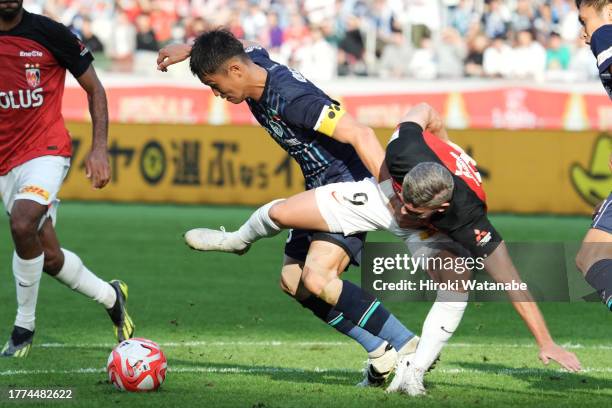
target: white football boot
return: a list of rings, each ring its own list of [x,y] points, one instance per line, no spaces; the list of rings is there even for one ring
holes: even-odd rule
[[[378,387],[383,386],[385,382],[394,369],[396,364],[398,354],[396,350],[389,344],[385,342],[385,348],[384,352],[381,356],[374,358],[370,358],[366,361],[366,365],[364,369],[364,379],[356,385],[359,387]]]
[[[187,231],[184,235],[184,238],[187,245],[193,249],[203,251],[213,251],[233,253],[240,255],[244,254],[250,249],[250,245],[243,242],[236,233],[226,232],[224,227],[222,227],[218,230],[203,228],[198,228]]]
[[[400,358],[397,364],[395,377],[385,392],[401,392],[411,396],[422,396],[426,395],[426,390],[424,384],[424,380],[425,370],[416,367],[412,364],[412,360],[415,354],[410,355],[405,355]]]
[[[407,362],[412,359],[417,348],[420,338],[416,335],[398,351],[398,356],[395,369],[395,374],[393,379],[387,388],[385,392],[394,392],[399,391],[400,386],[406,369],[408,365]]]

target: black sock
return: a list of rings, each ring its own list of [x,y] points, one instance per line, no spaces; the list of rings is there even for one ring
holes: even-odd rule
[[[342,312],[344,316],[360,327],[375,335],[379,334],[390,315],[390,314],[375,297],[368,293],[349,281],[343,280],[343,285],[341,293],[336,306],[337,310]]]

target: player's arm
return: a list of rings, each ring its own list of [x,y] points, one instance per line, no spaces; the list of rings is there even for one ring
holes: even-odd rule
[[[421,103],[411,108],[402,118],[400,123],[409,122],[413,122],[419,124],[421,128],[433,134],[445,142],[450,142],[443,120],[439,113],[427,103]]]
[[[538,305],[528,291],[509,291],[509,296],[515,309],[527,326],[530,331],[533,335],[540,349],[539,357],[544,364],[548,364],[551,359],[558,362],[562,366],[568,370],[573,371],[579,371],[581,367],[580,363],[575,354],[568,351],[555,343],[550,334],[543,316],[540,311]],[[496,282],[521,282],[520,277],[508,253],[505,243],[502,241],[493,252],[486,257],[483,262],[487,271],[493,278]]]
[[[378,181],[384,181],[390,179],[390,175],[384,162],[385,152],[377,138],[375,132],[369,127],[357,122],[354,118],[339,107],[336,112],[340,117],[332,130],[325,122],[330,114],[335,112],[331,106],[329,110],[325,115],[323,122],[319,128],[319,132],[323,133],[341,142],[352,145],[359,157],[366,167]]]
[[[451,238],[461,244],[474,256],[483,259],[484,266],[488,274],[498,283],[522,283],[522,280],[510,257],[505,243],[488,218],[484,207],[475,207],[471,210],[465,209],[466,218],[462,221],[463,226],[447,233]],[[545,365],[552,359],[568,370],[573,371],[580,371],[580,363],[574,354],[565,350],[554,342],[550,334],[545,321],[534,299],[528,290],[523,291],[517,290],[507,292],[513,306],[534,337],[540,349],[539,357]]]
[[[93,57],[91,53],[85,46],[68,28],[61,24],[48,19],[44,21],[44,29],[49,41],[47,45],[60,65],[71,73],[77,80],[83,89],[87,92],[90,112],[93,125],[93,138],[92,149],[86,160],[87,177],[91,178],[93,187],[98,188],[104,187],[110,179],[110,167],[108,162],[107,153],[108,115],[106,96],[104,89],[99,80],[92,65]]]
[[[110,181],[111,173],[107,153],[108,149],[107,145],[108,133],[108,113],[106,93],[92,65],[80,76],[77,79],[80,85],[87,92],[89,110],[92,120],[93,130],[92,145],[91,150],[86,159],[86,176],[91,179],[94,188],[102,188]]]
[[[182,62],[190,57],[192,46],[191,44],[172,44],[162,48],[158,53],[157,64],[157,69],[163,72],[166,72],[169,66]],[[255,46],[260,46],[257,43],[245,40],[240,40],[244,48]]]

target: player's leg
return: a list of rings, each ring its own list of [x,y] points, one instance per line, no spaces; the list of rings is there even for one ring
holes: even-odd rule
[[[7,208],[10,212],[10,227],[15,249],[12,263],[16,286],[17,312],[13,330],[9,340],[2,350],[1,355],[7,357],[25,357],[29,353],[33,339],[35,328],[35,313],[40,280],[43,268],[44,258],[43,249],[37,235],[37,229],[41,219],[48,210],[45,206],[35,201],[24,199],[20,199],[11,203]]]
[[[319,240],[312,242],[304,267],[302,279],[306,288],[315,295],[330,304],[346,318],[370,333],[387,341],[400,353],[404,352],[411,348],[410,352],[414,351],[414,345],[410,342],[415,336],[373,296],[348,280],[342,280],[337,276],[327,272],[334,267],[330,255],[338,245],[329,242]]]
[[[185,234],[185,242],[195,250],[230,252],[241,254],[247,251],[250,245],[260,239],[274,236],[282,229],[291,228],[349,234],[388,228],[392,222],[392,217],[382,198],[376,182],[370,179],[358,182],[335,183],[297,194],[285,200],[275,200],[257,209],[251,216],[237,231],[227,232],[222,228],[218,230],[203,228],[192,229]]]
[[[387,389],[388,392],[401,391],[413,396],[422,395],[426,393],[423,381],[425,373],[430,369],[453,334],[461,321],[467,305],[468,293],[462,290],[455,291],[439,290],[436,299],[429,312],[424,322],[420,340],[414,355],[398,362],[398,370],[396,376]],[[455,283],[470,279],[472,275],[470,270],[463,271],[459,274],[453,269],[445,266],[458,264],[445,261],[449,258],[456,258],[455,254],[445,250],[434,257],[429,258],[434,266],[427,272],[435,282]],[[444,262],[435,262],[436,258]],[[465,287],[460,284],[459,288]]]
[[[612,311],[612,208],[610,211],[610,231],[597,228],[592,228],[587,232],[576,258],[576,263],[579,269],[583,274],[587,282],[597,291],[601,298],[603,303]]]
[[[356,236],[348,236],[318,232],[313,235],[313,240],[308,253],[302,276],[302,282],[308,290],[320,295],[326,285],[333,280],[338,280],[350,261],[353,265],[359,265],[361,252],[365,238],[365,234],[360,234]],[[354,320],[347,317],[346,311],[340,311],[336,305],[333,310],[340,315],[345,325],[350,326],[355,333],[375,340],[367,350],[368,354],[368,363],[366,367],[364,380],[358,386],[381,386],[394,368],[397,359],[398,351],[403,354],[414,352],[419,338],[408,330],[391,314],[385,322],[384,329],[376,333],[370,332],[371,327],[357,325]]]
[[[106,282],[98,277],[85,266],[79,256],[72,252],[61,247],[54,229],[52,218],[47,218],[39,232],[39,237],[44,249],[45,256],[44,271],[65,285],[104,306],[113,323],[116,337],[118,342],[132,337],[135,327],[127,311],[126,305],[128,296],[128,288],[124,282],[117,280]]]
[[[366,378],[358,385],[365,386],[377,386],[383,383],[387,374],[393,367],[396,360],[396,351],[391,347],[384,340],[374,336],[347,319],[330,305],[312,294],[304,286],[301,280],[304,262],[310,249],[313,234],[309,231],[299,230],[291,230],[285,248],[285,261],[281,276],[281,288],[321,320],[333,327],[341,333],[357,341],[368,353],[368,364],[366,368]],[[346,249],[336,245],[335,251],[329,260],[329,266],[325,272],[336,277],[345,270],[350,262],[354,264],[358,263],[354,256],[348,257]],[[364,236],[359,238],[349,238],[355,241],[353,246],[358,248],[359,253],[363,243]]]

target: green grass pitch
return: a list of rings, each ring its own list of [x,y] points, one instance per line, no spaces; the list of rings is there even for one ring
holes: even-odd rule
[[[365,355],[361,348],[322,324],[279,290],[278,282],[284,235],[257,243],[246,256],[196,253],[182,244],[182,233],[191,227],[207,225],[234,228],[249,215],[251,209],[239,208],[124,205],[64,203],[60,211],[58,230],[62,244],[80,255],[88,267],[107,280],[118,276],[130,285],[129,308],[137,326],[136,334],[160,342],[168,358],[170,370],[161,391],[148,394],[122,394],[108,384],[104,366],[113,341],[111,324],[101,307],[44,276],[39,294],[35,346],[27,360],[0,359],[0,406],[17,406],[5,398],[8,387],[73,387],[75,399],[64,405],[72,407],[376,407],[380,406],[501,407],[602,407],[612,405],[612,327],[610,317],[600,303],[550,303],[541,305],[553,335],[561,344],[571,344],[586,369],[582,374],[569,374],[539,362],[533,339],[508,303],[470,304],[460,328],[443,353],[441,363],[426,378],[429,396],[416,399],[397,394],[387,395],[380,389],[359,389],[353,386],[360,380]],[[590,222],[586,217],[537,217],[493,216],[493,222],[507,240],[581,240]],[[12,249],[6,216],[0,218],[0,257],[4,284],[0,285],[0,341],[4,342],[11,329],[15,311],[14,282],[10,269]],[[410,328],[419,333],[430,303],[394,303],[387,306]],[[393,240],[383,232],[369,235],[371,241]],[[358,281],[360,273],[355,268],[344,275]],[[59,402],[38,405],[61,406]]]

